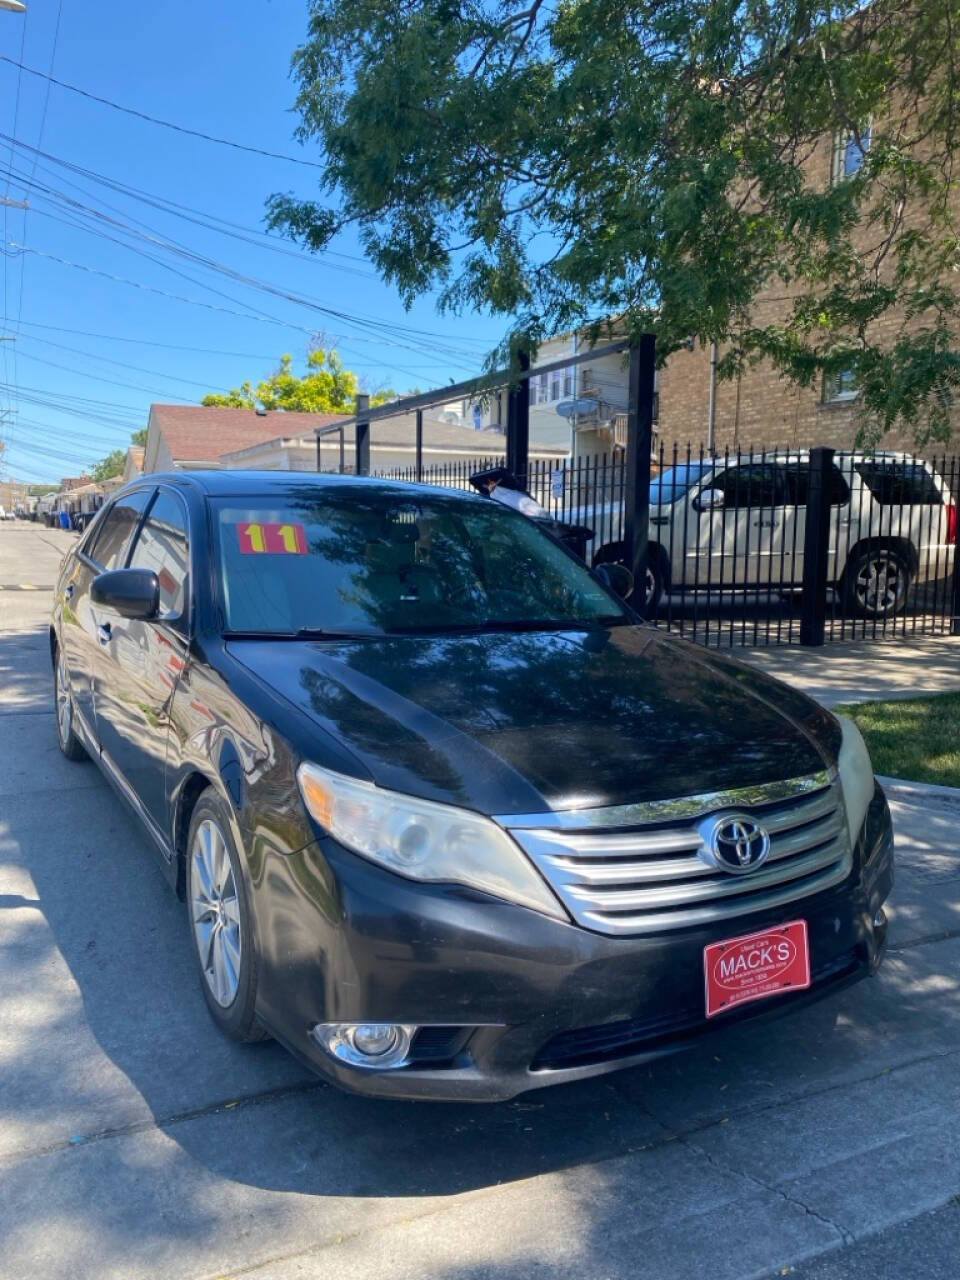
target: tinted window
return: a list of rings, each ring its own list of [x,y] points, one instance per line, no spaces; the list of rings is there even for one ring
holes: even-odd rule
[[[810,463],[799,461],[787,463],[783,469],[786,502],[790,505],[806,506],[808,502],[810,479]],[[846,481],[836,464],[831,463],[828,475],[829,501],[831,505],[843,505],[849,500],[849,489]]]
[[[919,505],[940,504],[943,500],[930,472],[922,465],[908,462],[876,460],[854,464],[856,469],[875,501],[889,505]]]
[[[652,505],[671,504],[684,496],[706,471],[710,469],[713,463],[683,463],[664,471],[651,482],[650,501]]]
[[[154,569],[157,574],[160,591],[161,614],[178,617],[184,612],[186,596],[186,583],[189,567],[189,552],[185,513],[179,500],[171,493],[161,490],[140,533],[130,561],[131,567]]]
[[[130,540],[152,491],[142,490],[117,500],[99,523],[95,539],[88,553],[92,558],[106,570],[122,567]]]
[[[322,630],[372,634],[595,622],[601,619],[625,620],[624,608],[587,571],[520,514],[489,500],[399,491],[373,484],[334,488],[302,487],[280,496],[224,499],[216,503],[222,590],[228,630],[279,632]]]
[[[767,464],[745,464],[735,467],[731,467],[715,476],[709,483],[709,487],[723,490],[726,508],[749,507],[767,507],[781,505],[784,500],[780,473],[782,468]]]

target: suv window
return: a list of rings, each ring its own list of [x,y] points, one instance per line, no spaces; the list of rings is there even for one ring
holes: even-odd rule
[[[942,503],[943,499],[930,472],[921,464],[890,459],[856,463],[855,468],[875,501],[887,505],[926,505]]]
[[[745,464],[731,467],[716,475],[706,487],[723,490],[725,508],[748,507],[752,508],[778,506],[783,504],[782,468],[771,464]]]
[[[179,500],[171,493],[161,490],[149,513],[135,545],[130,562],[131,567],[152,569],[156,572],[160,590],[161,615],[171,618],[182,616],[185,607],[186,585],[189,568],[189,546],[185,512]]]
[[[138,491],[117,500],[98,524],[98,530],[95,540],[86,553],[105,570],[123,567],[127,548],[152,491],[148,489]]]
[[[786,500],[789,505],[806,506],[808,502],[810,479],[810,464],[806,461],[787,462],[783,470],[786,496]],[[829,501],[831,505],[843,505],[848,502],[850,494],[849,487],[843,475],[835,463],[831,463],[828,478]]]

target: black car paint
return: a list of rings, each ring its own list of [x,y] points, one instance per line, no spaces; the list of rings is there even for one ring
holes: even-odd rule
[[[204,786],[213,786],[229,807],[233,839],[243,854],[261,958],[258,1012],[267,1027],[301,1059],[349,1088],[398,1096],[506,1097],[525,1088],[609,1069],[611,1065],[531,1074],[529,1064],[545,1040],[565,1028],[637,1016],[652,988],[665,1005],[702,1001],[702,946],[718,937],[717,927],[652,938],[609,938],[458,886],[415,884],[349,852],[315,826],[300,800],[295,771],[302,760],[418,795],[493,813],[542,812],[582,794],[588,772],[590,806],[684,795],[799,776],[832,764],[840,741],[836,721],[811,701],[738,663],[634,624],[589,630],[376,638],[330,642],[223,638],[207,496],[267,491],[291,483],[278,475],[196,474],[150,479],[179,493],[189,516],[194,613],[177,624],[124,620],[129,642],[118,654],[75,638],[69,649],[87,654],[94,703],[79,729],[87,747],[154,837],[171,883],[181,892],[189,809]],[[878,790],[847,884],[803,903],[817,962],[855,950],[858,977],[876,965],[883,942],[872,922],[892,883],[889,812]],[[456,1061],[442,1067],[367,1074],[335,1063],[307,1036],[311,1024],[334,1020],[380,1020],[481,1025]],[[97,566],[84,555],[90,534],[64,562],[57,588],[51,643],[119,617],[88,599]],[[760,913],[738,921],[738,934],[771,923]],[[613,1065],[665,1051],[654,1045]]]

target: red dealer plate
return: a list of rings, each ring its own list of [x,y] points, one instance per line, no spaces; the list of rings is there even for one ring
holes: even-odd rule
[[[811,984],[807,921],[799,920],[760,932],[712,944],[704,948],[706,1015],[711,1017],[746,1003],[793,990],[807,989]]]

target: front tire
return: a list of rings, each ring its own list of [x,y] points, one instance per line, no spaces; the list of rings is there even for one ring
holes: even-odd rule
[[[74,762],[84,761],[88,754],[74,731],[74,713],[72,697],[70,690],[68,670],[62,648],[57,644],[54,654],[54,692],[58,742],[62,754],[68,759]]]
[[[655,544],[651,543],[648,552],[645,583],[642,602],[638,599],[639,593],[635,587],[628,597],[635,608],[642,610],[645,617],[652,617],[661,602],[664,589],[664,579],[662,557]],[[604,544],[593,556],[592,566],[596,568],[604,564],[617,564],[626,565],[625,544],[621,541]]]
[[[201,987],[211,1016],[223,1034],[239,1042],[254,1042],[268,1037],[256,1017],[255,1007],[259,958],[257,942],[239,857],[232,837],[226,805],[211,787],[201,795],[193,811],[188,837],[186,860],[186,897],[190,920],[192,947],[200,971]]]

